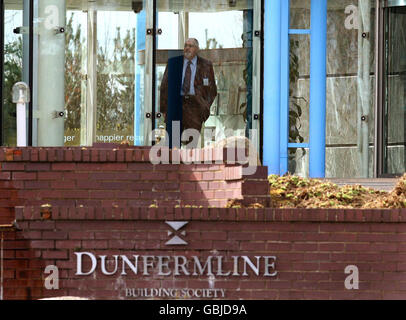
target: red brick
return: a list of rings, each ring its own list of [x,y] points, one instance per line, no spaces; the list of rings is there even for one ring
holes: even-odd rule
[[[31,171],[38,171],[45,172],[50,171],[51,165],[48,163],[27,163],[26,166],[25,170],[28,172]]]
[[[90,150],[88,149],[82,149],[82,156],[83,162],[89,162],[90,160]]]
[[[34,172],[13,172],[12,175],[12,179],[15,180],[36,180],[37,176],[38,175]]]
[[[42,234],[42,238],[45,239],[49,239],[58,240],[67,239],[68,235],[68,233],[63,231],[44,231]]]
[[[75,189],[80,187],[78,185],[77,187],[75,181],[59,180],[55,180],[57,181],[51,181],[51,189]]]
[[[394,252],[398,251],[398,244],[396,243],[371,243],[369,247],[369,250],[374,252],[378,251],[379,252]]]
[[[52,166],[52,170],[55,171],[74,171],[76,168],[76,163],[53,163]]]
[[[95,235],[94,232],[80,231],[70,231],[69,234],[69,239],[72,240],[78,239],[79,240],[91,240],[95,239]]]
[[[56,240],[55,243],[55,248],[60,249],[70,249],[81,248],[81,241],[79,240]]]
[[[117,232],[105,231],[101,231],[99,232],[95,232],[93,237],[87,236],[86,236],[81,239],[91,239],[102,240],[121,239],[121,234]],[[80,234],[78,234],[77,237],[80,238]],[[126,239],[127,235],[125,232],[125,237]]]
[[[11,180],[11,172],[0,172],[0,180]]]
[[[50,251],[48,250],[42,252],[42,257],[45,259],[68,259],[68,251],[64,250],[54,250]]]
[[[4,171],[24,171],[25,169],[25,164],[23,163],[7,162],[5,162],[1,164],[1,170]]]
[[[108,241],[106,240],[83,240],[82,243],[82,248],[87,249],[108,249]]]
[[[201,235],[201,239],[218,240],[227,240],[227,233],[223,231],[206,231],[208,232],[203,232]]]
[[[319,250],[322,251],[332,251],[330,252],[337,251],[344,251],[344,244],[342,243],[323,243],[319,244]]]
[[[123,249],[130,250],[134,249],[135,246],[133,242],[132,241],[124,240],[109,240],[108,243],[108,247],[106,248],[115,249]]]
[[[53,162],[56,161],[57,157],[56,156],[56,150],[54,149],[49,149],[47,150],[48,160],[49,162]]]
[[[32,248],[39,249],[54,249],[55,247],[55,242],[51,240],[34,240],[30,242]]]
[[[92,149],[90,155],[91,161],[94,162],[98,162],[99,160],[99,150]]]
[[[66,162],[72,162],[73,160],[73,150],[71,149],[64,149],[64,155],[63,160]]]
[[[267,181],[262,182],[261,180],[260,182],[254,181],[245,181],[242,185],[242,193],[245,195],[267,195],[269,191],[269,186]]]
[[[100,182],[96,181],[88,180],[78,180],[76,183],[77,188],[79,189],[83,189],[87,190],[92,189],[102,189]]]
[[[89,198],[89,194],[88,191],[80,190],[71,190],[67,189],[60,192],[58,197],[66,199],[87,199]]]
[[[181,173],[179,177],[181,181],[201,181],[202,179],[202,173],[200,172],[192,172],[188,173]]]
[[[27,189],[48,189],[49,187],[49,182],[47,181],[25,181],[24,183],[24,187]]]
[[[62,178],[62,173],[58,172],[38,172],[38,180],[61,180]]]
[[[55,227],[55,222],[53,221],[34,221],[30,222],[29,226],[31,230],[53,230]]]
[[[140,180],[153,181],[157,181],[162,180],[162,181],[166,180],[166,173],[164,172],[141,172],[140,175]]]
[[[228,237],[228,239],[233,240],[252,240],[254,236],[253,235],[251,232],[229,232]]]

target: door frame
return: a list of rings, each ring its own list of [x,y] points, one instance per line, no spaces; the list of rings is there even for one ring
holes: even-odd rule
[[[387,22],[385,15],[385,11],[389,8],[393,7],[406,6],[406,0],[376,0],[376,25],[375,54],[376,58],[375,73],[375,84],[376,88],[375,97],[375,130],[374,145],[375,149],[374,156],[374,178],[398,177],[401,174],[385,174],[385,146],[384,142],[385,118],[385,56],[385,30]]]
[[[258,70],[260,72],[256,94],[253,98],[257,100],[253,105],[257,105],[257,110],[252,110],[259,113],[257,119],[259,128],[258,137],[259,142],[257,147],[261,160],[263,157],[263,137],[264,119],[263,115],[264,107],[263,91],[264,81],[264,0],[258,0],[261,6],[258,24],[252,28],[254,32],[258,31],[255,40],[257,44],[256,49],[259,53]],[[142,114],[141,121],[152,121],[148,126],[151,130],[155,130],[156,108],[156,66],[156,59],[155,57],[157,36],[157,16],[158,12],[157,7],[157,0],[153,0],[153,6],[151,15],[153,20],[151,25],[145,27],[153,32],[146,36],[146,42],[151,42],[153,54],[147,59],[151,59],[152,64],[151,77],[152,82],[149,87],[151,91],[148,101],[144,100],[145,106],[145,110],[151,111],[151,119],[145,119]],[[29,79],[28,84],[33,94],[35,92],[34,73],[34,31],[34,18],[35,8],[33,0],[25,0],[29,8],[28,16],[29,14]],[[0,98],[1,104],[0,109],[2,110],[4,76],[4,37],[5,31],[3,22],[0,25],[0,60],[1,83]],[[33,146],[33,99],[32,99],[28,106],[28,146]],[[2,112],[0,112],[0,144],[3,145],[4,136],[2,130]],[[4,0],[0,0],[0,17],[4,18]]]
[[[31,92],[31,97],[33,90],[33,24],[34,8],[34,4],[33,0],[24,0],[23,5],[23,26],[28,26],[29,30],[28,35],[28,53],[27,51],[28,59],[28,67],[28,73],[28,79],[27,83],[29,87]],[[5,7],[4,0],[0,0],[0,21],[2,21],[0,24],[0,72],[1,76],[0,77],[0,145],[3,145],[4,140],[3,127],[3,101],[4,93],[3,95],[4,85],[4,50],[5,40],[4,42],[5,32],[4,18],[5,16]],[[33,103],[32,98],[28,104],[28,116],[27,145],[32,147],[33,137],[32,133],[33,131]],[[27,11],[28,18],[26,21],[24,18],[24,10],[28,9],[28,13]],[[20,37],[24,37],[23,33]]]
[[[3,145],[3,97],[4,75],[4,0],[0,0],[0,21],[2,21],[2,23],[0,23],[0,145]]]
[[[264,125],[264,29],[265,7],[265,0],[253,0],[253,17],[252,34],[253,51],[252,55],[253,65],[256,61],[257,65],[253,66],[253,70],[257,70],[259,72],[258,79],[254,84],[254,74],[252,75],[253,79],[252,90],[252,101],[253,99],[251,114],[252,112],[252,130],[257,129],[256,143],[254,146],[262,163],[263,159]],[[148,34],[146,40],[150,35],[152,38],[152,45],[153,49],[152,60],[152,75],[151,110],[151,118],[147,121],[152,121],[151,129],[152,131],[156,129],[156,121],[158,112],[156,100],[157,96],[156,93],[157,85],[156,81],[157,69],[156,56],[159,33],[158,16],[159,12],[157,2],[159,0],[153,0],[153,24],[151,28],[151,33]],[[255,8],[259,8],[260,12],[255,16]],[[250,126],[247,121],[247,126]]]

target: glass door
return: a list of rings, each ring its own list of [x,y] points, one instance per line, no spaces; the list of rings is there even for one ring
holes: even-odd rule
[[[195,129],[199,136],[194,146],[203,147],[227,143],[229,137],[251,138],[259,149],[261,73],[261,0],[213,1],[170,1],[166,0],[102,1],[72,0],[5,0],[4,27],[4,94],[2,104],[3,145],[15,145],[15,107],[11,104],[10,89],[15,82],[32,78],[32,140],[34,146],[90,146],[95,143],[127,143],[140,146],[152,144],[151,133],[156,128],[167,129],[168,119],[177,120],[186,128]],[[190,72],[183,68],[185,49],[197,52],[198,57]],[[180,59],[180,69],[167,68],[173,60]],[[190,80],[185,94],[183,84],[185,76]],[[188,99],[184,116],[182,108],[183,99]],[[31,35],[26,27],[31,24],[33,28]],[[32,42],[32,54],[29,49],[30,37]],[[20,35],[13,33],[20,26]],[[178,98],[181,104],[174,103]]]
[[[34,113],[34,146],[90,146],[96,143],[105,143],[137,145],[148,145],[147,135],[151,128],[151,121],[145,116],[152,111],[151,77],[153,68],[152,59],[152,38],[147,37],[147,30],[152,27],[152,8],[151,1],[98,1],[76,0],[37,0],[34,7],[34,51],[33,55],[34,81],[33,95]]]
[[[402,175],[406,170],[405,166],[406,122],[406,17],[406,3],[399,1],[388,1],[387,6],[384,12],[384,59],[383,114],[383,175]]]
[[[250,138],[257,150],[259,146],[260,127],[261,43],[261,1],[254,0],[234,1],[176,1],[157,0],[157,37],[155,58],[156,62],[156,128],[165,128],[172,147],[176,136],[183,136],[182,141],[175,141],[182,147],[196,147],[223,146],[231,139],[235,141],[245,141],[245,137]],[[179,127],[180,133],[176,133],[175,127]]]

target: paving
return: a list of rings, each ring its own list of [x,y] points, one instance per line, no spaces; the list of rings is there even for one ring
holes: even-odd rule
[[[389,191],[387,192],[392,191],[396,184],[398,180],[399,179],[393,178],[389,178],[367,179],[361,179],[357,178],[353,179],[345,179],[332,178],[328,179],[325,179],[336,184],[340,186],[349,185],[361,185],[365,187],[372,188],[376,190]]]

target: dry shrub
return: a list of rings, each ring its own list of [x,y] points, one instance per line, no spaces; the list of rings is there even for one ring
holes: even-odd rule
[[[270,185],[270,192],[272,200],[272,206],[278,208],[406,208],[406,174],[397,181],[396,187],[390,192],[376,190],[371,188],[367,188],[360,185],[347,185],[341,187],[333,183],[316,179],[303,178],[296,176],[281,176],[272,175],[268,177]]]

